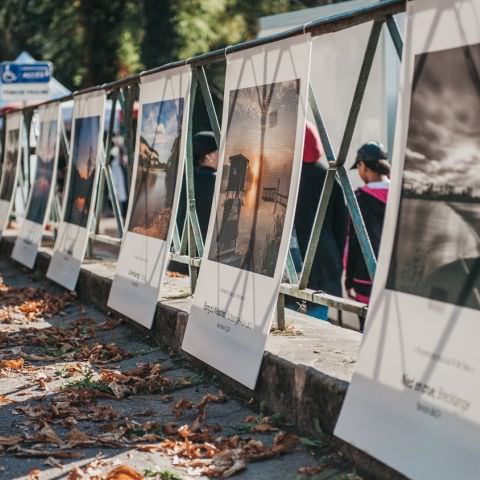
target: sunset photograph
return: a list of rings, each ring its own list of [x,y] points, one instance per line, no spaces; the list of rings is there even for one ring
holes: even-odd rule
[[[134,191],[132,211],[129,224],[129,231],[162,240],[166,240],[168,232],[174,199],[176,181],[179,164],[179,148],[182,123],[184,98],[146,104],[142,105],[142,112],[140,138],[138,148],[138,160],[137,173]]]
[[[46,122],[41,122],[39,129],[39,141],[37,147],[37,164],[34,182],[32,188],[31,198],[26,217],[27,220],[40,224],[43,224],[49,197],[51,182],[55,180],[52,178],[57,134],[57,121],[53,120]]]
[[[10,201],[15,185],[15,175],[18,157],[19,143],[19,129],[8,130],[6,142],[5,162],[3,166],[3,171],[2,182],[0,186],[0,199]]]
[[[65,215],[65,222],[85,227],[87,227],[88,215],[92,198],[97,157],[98,139],[100,123],[100,116],[92,116],[75,119],[73,145],[72,160],[67,207]]]
[[[299,90],[299,80],[292,80],[230,91],[227,136],[219,201],[217,205],[214,232],[209,253],[210,260],[267,276],[273,277],[277,262],[289,194],[296,136]]]
[[[480,169],[480,44],[421,54],[416,57],[412,91],[412,97],[401,199],[396,237],[390,266],[387,288],[447,303],[480,309]]]

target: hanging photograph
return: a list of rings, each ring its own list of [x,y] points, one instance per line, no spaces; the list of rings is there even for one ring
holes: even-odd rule
[[[74,104],[67,179],[67,184],[63,200],[62,221],[59,226],[53,254],[46,276],[70,290],[74,290],[78,279],[82,262],[85,255],[94,213],[97,186],[99,174],[99,165],[101,161],[103,137],[105,108],[105,91],[102,90],[75,96]]]
[[[480,309],[480,172],[478,168],[480,164],[480,44],[476,44],[416,55],[413,77],[410,117],[397,231],[387,284],[387,288],[469,308]]]
[[[179,160],[179,150],[183,113],[183,98],[144,104],[142,108],[141,129],[139,143],[137,174],[132,212],[129,225],[129,231],[162,240],[166,240],[170,222],[176,184]]]
[[[46,122],[40,122],[39,144],[37,146],[37,161],[36,172],[31,194],[31,200],[26,215],[26,219],[32,222],[43,225],[44,220],[52,184],[55,179],[53,176],[55,158],[58,122],[54,120]]]
[[[2,175],[0,181],[0,234],[2,234],[7,225],[11,211],[13,207],[16,187],[18,179],[21,154],[21,145],[23,120],[22,113],[13,113],[6,116],[5,139],[2,168]]]
[[[99,138],[100,120],[100,115],[95,116],[74,119],[74,121],[71,168],[69,182],[69,189],[64,220],[65,222],[83,227],[86,227],[92,199],[92,195],[96,171],[98,142]]]
[[[5,161],[2,167],[2,172],[3,176],[0,188],[0,200],[10,201],[14,189],[16,177],[17,164],[19,153],[19,136],[20,130],[18,129],[7,130],[6,138]]]
[[[286,260],[294,215],[302,157],[306,118],[311,46],[310,35],[296,37],[227,55],[227,63],[218,172],[216,179],[214,200],[203,257],[190,314],[182,346],[184,350],[251,389],[255,387],[276,304]]]
[[[210,260],[271,277],[274,275],[283,231],[290,186],[296,136],[295,125],[298,112],[299,80],[292,80],[230,91],[226,147],[220,193],[209,256]]]
[[[407,27],[392,165],[392,180],[376,274],[366,321],[366,329],[355,371],[335,429],[336,435],[406,476],[418,480],[468,480],[478,476],[480,449],[480,376],[478,372],[478,354],[480,291],[480,177],[477,169],[480,160],[480,33],[477,20],[480,16],[480,3],[467,0],[415,0],[407,3]]]
[[[59,144],[59,119],[60,111],[59,104],[54,103],[38,108],[38,128],[39,132],[36,149],[36,166],[34,179],[27,203],[26,215],[18,234],[12,254],[12,258],[32,269],[41,243],[44,227],[49,217],[50,207],[55,190],[58,152]]]
[[[186,66],[151,75],[141,77],[139,119],[137,127],[137,139],[131,191],[127,216],[127,226],[122,245],[114,279],[108,302],[108,306],[125,315],[148,328],[152,325],[154,314],[160,293],[161,283],[167,266],[178,204],[186,149],[186,138],[190,87],[191,83],[191,68]]]

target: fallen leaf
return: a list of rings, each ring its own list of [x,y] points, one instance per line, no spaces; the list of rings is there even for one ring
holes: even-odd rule
[[[180,399],[180,400],[176,402],[172,410],[175,414],[178,419],[184,412],[186,410],[193,409],[191,408],[195,405],[190,401],[185,399]]]
[[[131,467],[125,465],[121,465],[116,467],[110,471],[105,475],[105,480],[144,480],[144,477],[137,471]]]
[[[38,469],[32,469],[28,474],[28,480],[39,480],[40,478],[41,471]]]
[[[0,360],[0,369],[19,370],[23,368],[24,368],[24,359],[22,358],[17,358],[19,359],[4,360]]]
[[[5,446],[11,446],[16,445],[22,442],[23,438],[24,437],[18,436],[0,436],[0,445]]]
[[[6,404],[15,403],[15,401],[11,399],[4,395],[0,395],[0,404]]]
[[[312,466],[299,468],[297,472],[299,475],[303,475],[310,476],[315,475],[324,471],[327,466],[326,464],[324,465]]]
[[[30,449],[18,448],[15,453],[15,457],[27,457],[38,458],[47,457],[66,459],[71,459],[82,458],[81,454],[77,452],[57,451],[51,451],[36,449]]]

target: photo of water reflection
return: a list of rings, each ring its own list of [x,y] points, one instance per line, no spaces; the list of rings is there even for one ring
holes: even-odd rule
[[[421,54],[416,57],[413,81],[411,106],[401,200],[396,235],[386,288],[436,300],[480,310],[480,58],[480,44]]]
[[[299,80],[292,80],[230,91],[227,134],[220,194],[216,214],[214,232],[209,253],[210,260],[267,276],[274,276],[282,234],[290,186],[296,136],[299,90]]]

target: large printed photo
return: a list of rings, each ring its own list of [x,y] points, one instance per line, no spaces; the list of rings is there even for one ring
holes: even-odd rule
[[[474,309],[480,308],[480,44],[417,55],[415,62],[410,116],[401,200],[396,235],[387,283],[389,289]]]
[[[290,186],[296,136],[299,94],[299,80],[292,80],[234,90],[230,91],[227,133],[221,186],[209,256],[210,260],[270,277],[274,276],[284,225]]]
[[[138,167],[129,226],[131,232],[163,240],[167,238],[174,198],[176,180],[179,164],[179,148],[182,124],[184,99],[180,98],[146,104],[142,106],[141,130],[138,151]]]
[[[75,119],[71,172],[68,197],[64,221],[73,224],[83,227],[87,227],[88,216],[92,199],[96,166],[97,153],[99,138],[100,116],[89,116]]]
[[[52,180],[55,153],[57,133],[57,120],[47,121],[40,123],[39,142],[37,146],[37,167],[31,195],[31,199],[26,217],[27,220],[34,222],[38,224],[43,224],[49,197]]]
[[[3,168],[3,178],[0,190],[0,199],[10,202],[15,184],[16,171],[19,149],[19,129],[12,129],[7,132],[6,144],[5,161]]]

